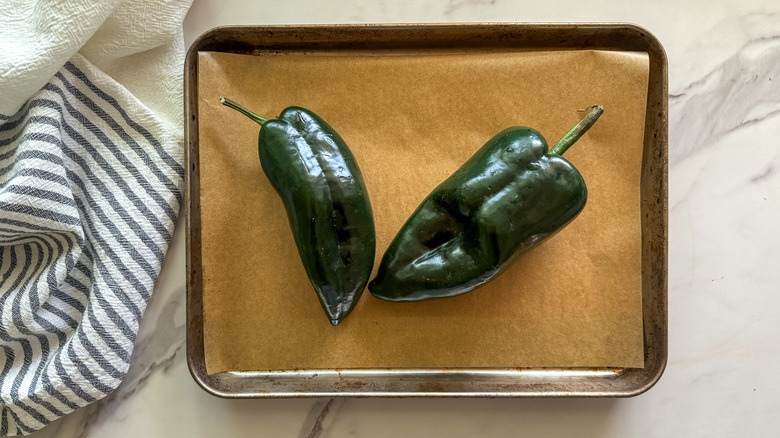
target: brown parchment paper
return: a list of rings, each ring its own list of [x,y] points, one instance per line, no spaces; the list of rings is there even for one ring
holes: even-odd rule
[[[339,54],[271,54],[257,56],[201,52],[198,59],[198,92],[205,360],[208,372],[318,368],[596,366],[643,367],[643,335],[641,306],[640,173],[648,75],[647,54],[603,51],[552,51],[495,53],[359,55]],[[565,229],[527,255],[493,282],[471,293],[453,298],[415,303],[388,303],[372,297],[367,289],[354,312],[337,327],[332,327],[323,313],[299,259],[283,206],[259,166],[257,148],[258,125],[218,102],[223,94],[270,118],[290,105],[303,106],[317,113],[343,136],[360,164],[372,202],[377,232],[377,265],[396,232],[425,196],[489,139],[508,126],[521,125],[537,128],[552,146],[596,102],[606,107],[598,123],[565,155],[584,175],[590,195],[584,211]]]

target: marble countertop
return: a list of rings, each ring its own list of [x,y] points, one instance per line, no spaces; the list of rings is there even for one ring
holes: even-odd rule
[[[173,243],[141,327],[127,379],[115,393],[44,428],[35,437],[297,437],[402,437],[607,436],[771,436],[780,419],[780,382],[774,368],[780,359],[780,317],[780,227],[780,3],[766,0],[657,1],[640,3],[612,0],[533,2],[506,0],[289,1],[195,0],[183,26],[186,47],[202,32],[219,25],[256,24],[452,22],[629,22],[648,28],[666,48],[669,64],[669,345],[667,370],[656,386],[643,395],[628,399],[323,399],[223,400],[207,394],[190,377],[185,358],[185,249],[183,220],[179,221]]]

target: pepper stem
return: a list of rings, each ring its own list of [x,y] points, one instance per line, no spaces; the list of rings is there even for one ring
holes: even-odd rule
[[[603,112],[603,106],[599,105],[594,105],[590,107],[589,111],[583,119],[578,123],[566,134],[561,138],[549,152],[549,154],[562,155],[583,135],[590,129]]]
[[[220,97],[220,103],[231,108],[240,112],[248,117],[262,126],[266,123],[269,119],[262,117],[255,113],[249,110],[243,106],[231,100],[224,97]]]

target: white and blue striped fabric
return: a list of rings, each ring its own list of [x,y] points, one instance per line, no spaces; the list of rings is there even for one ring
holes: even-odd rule
[[[16,114],[0,114],[0,399],[0,436],[27,434],[62,416],[111,393],[126,376],[137,329],[172,237],[183,194],[183,152],[179,133],[171,133],[139,100],[77,53]]]

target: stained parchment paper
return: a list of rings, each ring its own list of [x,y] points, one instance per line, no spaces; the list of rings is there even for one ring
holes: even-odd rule
[[[198,98],[205,360],[208,372],[308,369],[455,367],[642,367],[640,171],[648,80],[648,56],[643,53],[600,51],[527,52],[426,54],[272,53],[257,56],[203,52],[198,54]],[[234,99],[265,117],[274,117],[289,105],[303,106],[320,115],[346,140],[361,167],[373,206],[377,236],[376,268],[393,236],[426,195],[494,135],[513,124],[539,129],[551,146],[579,120],[590,105],[600,103],[606,111],[594,127],[564,155],[583,175],[590,193],[585,209],[569,226],[515,263],[512,268],[484,287],[459,297],[415,303],[388,303],[375,298],[366,290],[356,309],[337,328],[329,325],[301,264],[282,204],[259,166],[257,147],[258,124],[219,103],[220,95]]]

